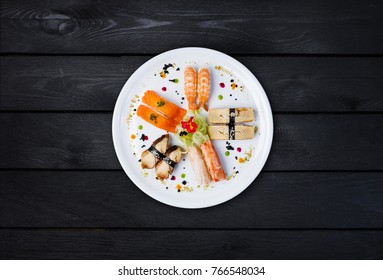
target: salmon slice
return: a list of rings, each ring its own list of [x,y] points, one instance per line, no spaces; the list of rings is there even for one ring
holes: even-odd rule
[[[155,111],[154,111],[150,108],[143,105],[140,105],[137,110],[137,115],[143,119],[147,122],[159,128],[169,132],[175,133],[177,130],[176,128],[178,124],[179,123],[172,119],[170,119]]]
[[[156,111],[163,114],[164,115],[169,119],[175,120],[174,121],[178,124],[182,120],[186,113],[185,109],[179,107],[173,103],[162,97],[155,92],[150,90],[149,90],[144,93],[143,99],[142,97],[142,102],[151,107]]]

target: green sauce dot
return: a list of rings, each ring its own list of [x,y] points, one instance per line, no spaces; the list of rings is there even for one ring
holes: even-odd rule
[[[174,82],[177,83],[180,81],[176,78],[175,80],[174,78]]]
[[[229,150],[228,152],[227,150],[225,153],[225,156],[229,156],[230,154]]]
[[[143,128],[142,124],[141,126],[140,124],[138,127],[139,130],[142,130]]]
[[[218,97],[219,100],[222,100],[223,98],[222,94],[221,96],[220,94]]]
[[[185,178],[186,176],[186,174],[181,174],[181,178]]]

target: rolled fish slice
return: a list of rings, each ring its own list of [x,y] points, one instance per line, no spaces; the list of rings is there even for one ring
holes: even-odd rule
[[[211,181],[212,180],[209,173],[200,150],[197,146],[193,145],[193,146],[189,147],[187,153],[189,157],[191,165],[195,175],[197,181],[199,185],[204,186],[208,185]]]
[[[160,160],[156,165],[156,175],[159,180],[167,179],[174,169],[174,166],[168,164],[165,160]],[[176,164],[179,163],[182,157],[182,151],[180,147],[178,146],[173,146],[167,150],[165,156]]]
[[[226,179],[226,175],[223,168],[218,155],[210,139],[204,142],[200,147],[208,170],[213,181],[218,182]]]
[[[210,139],[215,140],[239,140],[252,139],[254,136],[255,132],[255,128],[254,126],[242,125],[235,125],[234,130],[234,139],[230,139],[229,134],[229,126],[227,125],[211,125],[208,127],[208,131]]]
[[[230,108],[220,108],[216,109],[210,109],[208,119],[210,123],[223,124],[229,123],[230,121]],[[234,122],[250,122],[254,121],[254,112],[252,108],[249,108],[241,107],[239,108],[233,108],[234,113],[233,111],[232,113],[234,118]]]
[[[154,168],[156,164],[159,160],[154,154],[147,149],[148,150],[143,151],[141,155],[141,167],[144,169],[149,169]],[[153,142],[151,146],[155,148],[158,151],[163,154],[167,151],[168,147],[169,134],[165,134],[160,137]]]

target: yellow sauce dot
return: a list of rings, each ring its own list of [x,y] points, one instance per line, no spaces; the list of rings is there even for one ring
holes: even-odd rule
[[[131,138],[133,141],[136,137],[136,135],[132,134],[131,137]]]
[[[244,163],[246,161],[242,158],[239,158],[238,161],[240,163]]]
[[[164,71],[162,71],[161,73],[160,71],[160,75],[162,78],[166,78],[166,75]]]

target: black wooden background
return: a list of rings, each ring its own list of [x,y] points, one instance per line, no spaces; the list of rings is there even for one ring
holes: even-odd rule
[[[179,1],[173,0],[147,1],[1,0],[0,184],[0,259],[280,259],[383,259],[383,2],[378,0],[346,1],[323,0],[281,1]],[[161,204],[142,193],[123,172],[114,152],[111,134],[111,121],[114,104],[123,85],[136,68],[155,55],[167,50],[186,46],[202,46],[226,52],[245,64],[259,79],[270,99],[275,121],[275,135],[271,153],[263,172],[249,188],[233,200],[215,207],[197,210],[178,209]]]

